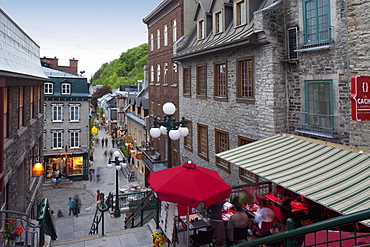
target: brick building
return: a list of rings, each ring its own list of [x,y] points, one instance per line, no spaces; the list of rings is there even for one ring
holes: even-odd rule
[[[48,67],[60,70],[74,74],[78,74],[78,60],[74,59],[74,58],[69,60],[69,66],[59,66],[59,59],[56,57],[52,58],[48,58],[44,57],[40,59],[42,63],[47,64],[47,68]]]
[[[178,64],[171,61],[172,55],[178,41],[184,34],[190,32],[191,22],[185,20],[191,20],[192,12],[187,11],[195,7],[196,0],[164,0],[149,14],[143,18],[143,22],[148,26],[148,58],[149,100],[149,110],[150,118],[149,122],[153,124],[153,117],[156,116],[163,119],[163,114],[162,107],[165,102],[172,102],[179,108],[179,87]],[[162,137],[152,140],[153,147],[161,154],[160,160],[168,160],[167,149],[167,137]],[[171,158],[173,164],[179,164],[180,160],[179,155],[179,142],[175,140],[172,144],[173,149]],[[176,111],[174,118],[179,119],[178,111]]]
[[[43,177],[32,177],[32,165],[38,161],[43,162],[37,158],[43,154],[42,146],[43,120],[43,82],[48,79],[43,72],[40,63],[40,47],[0,8],[0,17],[1,21],[0,36],[0,108],[2,111],[0,118],[0,209],[17,211],[31,214],[36,212],[35,205],[42,195],[42,191]]]

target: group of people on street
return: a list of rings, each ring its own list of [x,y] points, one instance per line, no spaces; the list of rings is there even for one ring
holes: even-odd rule
[[[67,203],[69,207],[69,217],[72,214],[77,217],[79,216],[80,210],[81,202],[78,195],[75,195],[73,198],[69,197],[69,201]]]
[[[62,175],[60,171],[57,169],[52,173],[52,177],[53,187],[56,188],[61,188]]]

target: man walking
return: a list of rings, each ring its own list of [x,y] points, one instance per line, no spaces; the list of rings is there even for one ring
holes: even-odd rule
[[[69,215],[70,217],[73,212],[74,214],[74,208],[76,203],[75,202],[70,196],[69,199],[69,200],[67,204],[68,204],[69,208]]]

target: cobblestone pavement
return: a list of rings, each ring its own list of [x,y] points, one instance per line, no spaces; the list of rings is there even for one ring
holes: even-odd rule
[[[102,174],[99,183],[94,175],[91,181],[76,181],[71,185],[63,187],[63,180],[61,184],[61,188],[52,188],[44,189],[43,196],[44,198],[48,198],[52,210],[56,213],[61,210],[64,216],[68,216],[68,198],[78,195],[81,201],[81,205],[80,214],[93,213],[95,209],[96,196],[96,192],[98,189],[102,192],[106,194],[115,190],[115,169],[109,169],[105,166],[108,162],[108,157],[104,157],[104,151],[114,151],[118,149],[111,147],[111,138],[103,130],[99,130],[98,134],[99,140],[104,137],[108,137],[108,147],[102,147],[100,141],[94,150],[94,160],[91,167],[96,171],[99,166]],[[119,178],[120,179],[119,184],[123,185],[128,182],[126,181],[122,174]]]

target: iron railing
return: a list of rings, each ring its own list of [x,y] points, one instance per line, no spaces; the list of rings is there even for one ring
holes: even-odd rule
[[[293,119],[297,120],[295,127],[296,132],[325,137],[334,138],[338,135],[338,116],[332,115],[317,114],[306,112],[295,112],[293,118]]]
[[[326,49],[332,45],[334,41],[334,27],[332,26],[328,26],[326,27],[322,27],[318,30],[313,31],[312,29],[306,31],[298,32],[298,38],[299,42],[297,51],[301,51],[299,52],[305,51],[322,49]]]

